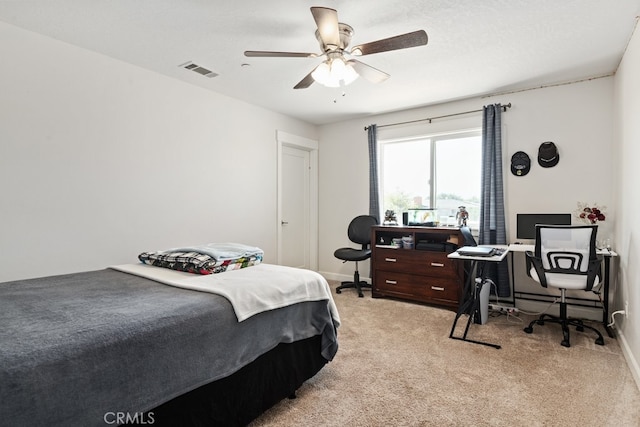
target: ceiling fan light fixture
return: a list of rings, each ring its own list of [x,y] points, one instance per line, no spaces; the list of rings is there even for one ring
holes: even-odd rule
[[[318,66],[312,73],[311,75],[316,82],[327,87],[340,87],[341,83],[346,86],[354,81],[358,78],[358,74],[349,62],[345,62],[343,58],[336,57],[325,61]]]
[[[343,79],[345,85],[349,85],[359,77],[359,75],[352,65],[352,61],[347,61],[346,64]]]
[[[331,75],[338,80],[342,80],[344,76],[346,65],[344,61],[341,58],[337,57],[339,58],[334,58],[331,62]]]
[[[314,80],[319,83],[323,85],[328,86],[328,84],[331,80],[331,70],[328,61],[323,61],[311,74]]]

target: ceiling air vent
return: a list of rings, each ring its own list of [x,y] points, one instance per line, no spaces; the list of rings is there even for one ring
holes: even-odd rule
[[[212,78],[218,76],[218,74],[208,69],[194,63],[190,61],[184,64],[181,64],[180,67],[197,73],[209,78]]]

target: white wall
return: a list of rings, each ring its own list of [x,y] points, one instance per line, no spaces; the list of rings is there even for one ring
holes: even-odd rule
[[[276,129],[317,140],[317,127],[171,79],[94,53],[0,23],[0,181],[3,185],[0,200],[0,281],[103,268],[112,264],[135,262],[139,252],[196,243],[234,241],[257,245],[265,250],[265,261],[276,262]]]
[[[615,153],[616,167],[613,174],[616,178],[617,196],[617,216],[615,237],[616,249],[620,254],[619,290],[615,302],[618,309],[624,309],[624,303],[628,301],[628,318],[616,316],[619,323],[620,340],[637,382],[640,386],[640,235],[638,224],[638,213],[640,213],[640,182],[638,164],[640,157],[640,77],[640,33],[637,28],[626,52],[615,78]]]
[[[343,264],[332,256],[335,248],[350,244],[345,233],[350,218],[368,211],[368,156],[367,135],[363,127],[372,123],[382,125],[481,109],[483,105],[498,103],[513,105],[503,115],[506,186],[505,199],[510,241],[515,241],[515,219],[517,213],[573,213],[577,208],[577,202],[596,202],[607,206],[608,222],[602,224],[603,233],[610,233],[616,218],[612,187],[612,176],[613,77],[607,77],[590,81],[481,99],[477,98],[419,109],[372,117],[366,120],[352,120],[321,127],[320,204],[320,232],[321,236],[319,266],[320,270],[333,277],[352,274],[353,265]],[[379,129],[379,139],[481,127],[481,113],[475,113],[453,118]],[[540,143],[551,140],[558,146],[561,159],[558,165],[552,168],[541,168],[536,160]],[[525,151],[532,159],[531,171],[525,177],[516,177],[509,172],[510,156],[517,151]],[[368,274],[368,264],[363,262],[361,273]]]

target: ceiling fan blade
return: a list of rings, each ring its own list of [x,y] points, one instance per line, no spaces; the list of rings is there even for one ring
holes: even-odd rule
[[[350,59],[347,63],[352,65],[355,70],[360,76],[373,83],[379,83],[384,81],[390,77],[390,75],[382,71],[354,59]]]
[[[340,47],[340,38],[338,20],[337,11],[331,8],[319,7],[311,7],[310,9],[316,23],[320,37],[324,45],[333,49]]]
[[[319,55],[314,53],[292,52],[287,52],[265,51],[245,51],[244,55],[248,57],[308,57],[313,58]]]
[[[313,79],[312,74],[314,70],[315,72],[315,68],[297,84],[294,87],[294,89],[303,89],[307,88],[313,84],[315,80]]]
[[[359,56],[372,54],[389,51],[426,45],[428,41],[427,33],[423,30],[419,30],[417,31],[392,37],[356,46],[351,50],[351,54]]]

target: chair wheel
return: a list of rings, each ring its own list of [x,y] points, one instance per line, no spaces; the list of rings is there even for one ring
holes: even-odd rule
[[[361,298],[365,297],[364,296],[361,292],[358,296]]]
[[[531,334],[533,332],[533,328],[530,326],[528,326],[523,329],[525,333]]]
[[[563,340],[561,343],[562,346],[566,347],[570,347],[570,342],[567,340]]]
[[[601,337],[599,337],[595,340],[595,344],[604,346],[604,339]]]
[[[337,294],[341,294],[341,290],[339,289],[337,289],[336,292]]]

